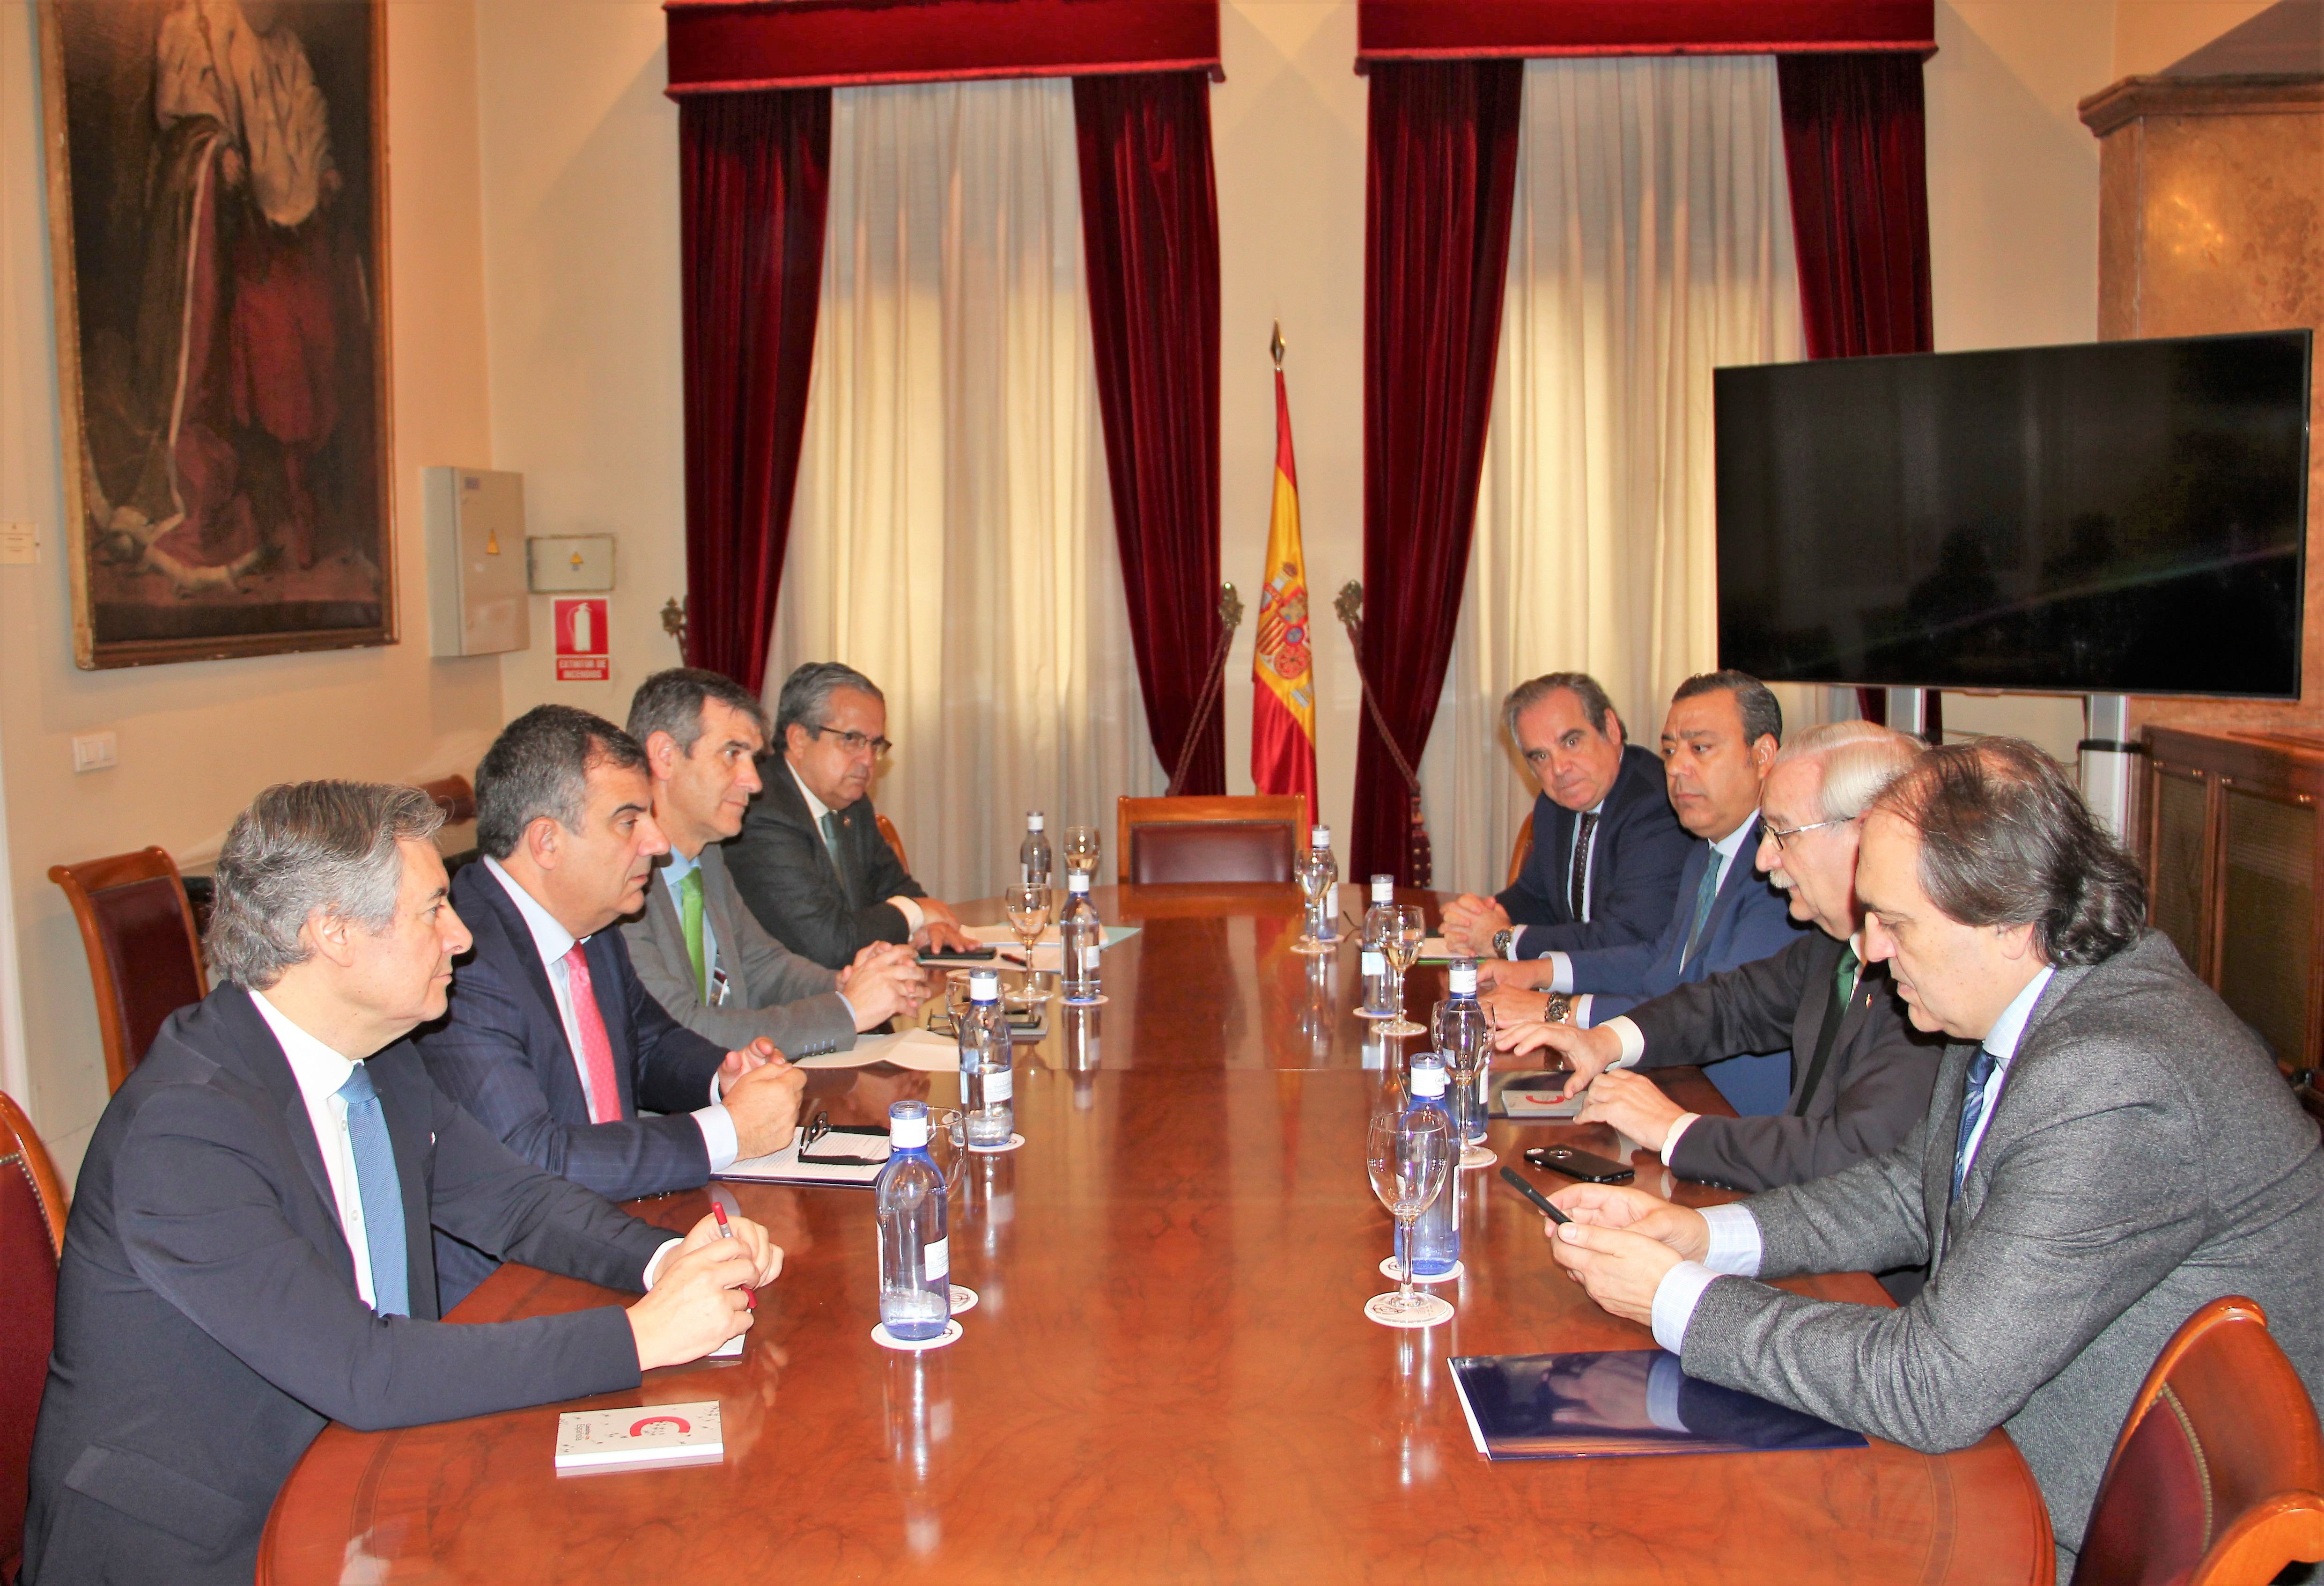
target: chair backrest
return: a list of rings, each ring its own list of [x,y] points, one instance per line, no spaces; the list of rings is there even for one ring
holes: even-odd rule
[[[443,778],[418,784],[419,790],[427,794],[443,811],[447,823],[455,825],[476,820],[476,803],[473,787],[467,777],[456,774]]]
[[[1309,841],[1305,799],[1296,795],[1120,797],[1118,807],[1117,859],[1121,880],[1131,885],[1185,883],[1290,883],[1295,877],[1297,857]]]
[[[0,1581],[14,1581],[20,1565],[32,1441],[53,1338],[58,1261],[66,1211],[64,1196],[51,1160],[26,1117],[11,1098],[0,1092]]]
[[[146,1052],[161,1022],[176,1009],[202,999],[208,990],[195,918],[177,868],[167,851],[157,848],[51,868],[47,875],[67,894],[80,929],[90,967],[110,1087],[116,1091]]]
[[[886,815],[876,815],[875,820],[878,831],[893,853],[899,866],[908,874],[910,867],[904,845],[898,830]]]
[[[1533,847],[1534,839],[1532,812],[1528,811],[1523,818],[1516,834],[1506,886],[1514,886],[1522,872]]]
[[[2140,1586],[2168,1581],[2200,1586],[2270,1581],[2289,1562],[2324,1560],[2324,1445],[2317,1413],[2294,1367],[2267,1331],[2265,1314],[2248,1298],[2227,1297],[2208,1303],[2173,1334],[2134,1400],[2098,1495],[2073,1577],[2073,1586]]]

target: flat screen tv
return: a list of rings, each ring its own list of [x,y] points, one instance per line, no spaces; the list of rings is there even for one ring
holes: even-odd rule
[[[2300,683],[2312,332],[2279,333],[1839,360],[1717,370],[1714,377],[1720,663],[1772,681],[2017,691],[2298,698]]]

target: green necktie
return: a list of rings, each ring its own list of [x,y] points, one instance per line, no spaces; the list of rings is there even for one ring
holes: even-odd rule
[[[1836,1005],[1844,1007],[1856,988],[1860,961],[1852,944],[1843,944],[1843,949],[1836,966],[1834,993]]]
[[[1692,925],[1682,956],[1682,966],[1692,961],[1716,897],[1720,881],[1720,856],[1713,847],[1708,855],[1705,869],[1699,887]]]
[[[679,885],[683,933],[700,995],[706,1005],[710,998],[704,941],[704,896],[701,872],[698,865],[685,874]]]

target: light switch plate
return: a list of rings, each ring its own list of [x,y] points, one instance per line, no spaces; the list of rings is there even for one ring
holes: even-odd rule
[[[32,565],[39,562],[39,540],[37,526],[31,523],[0,523],[0,564]]]
[[[535,592],[610,591],[614,586],[614,536],[610,535],[558,536],[530,536],[527,542],[530,590]]]
[[[72,740],[75,773],[80,773],[112,767],[117,764],[117,738],[115,733],[110,730],[94,734],[76,736]]]

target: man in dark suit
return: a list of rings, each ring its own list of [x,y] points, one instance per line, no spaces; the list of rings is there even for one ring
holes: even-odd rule
[[[467,945],[430,839],[442,816],[417,790],[345,782],[270,788],[234,824],[220,857],[207,949],[219,983],[203,1002],[174,1013],[98,1122],[80,1172],[61,1259],[54,1348],[32,1447],[23,1577],[30,1586],[250,1582],[262,1530],[279,1487],[329,1419],[365,1430],[410,1426],[637,1388],[642,1370],[698,1359],[752,1324],[741,1289],[772,1280],[782,1256],[756,1224],[738,1220],[731,1241],[706,1217],[680,1242],[515,1157],[438,1089],[403,1035],[442,1009],[453,957]],[[645,1297],[633,1304],[483,1326],[439,1323],[429,1230],[433,1222],[476,1248]]]
[[[839,663],[813,663],[794,669],[779,693],[774,730],[778,744],[760,762],[763,789],[724,857],[734,884],[760,924],[792,951],[835,971],[845,967],[868,944],[908,942],[918,949],[971,947],[949,907],[927,894],[881,835],[869,792],[874,762],[887,751],[885,698],[868,677]]]
[[[1602,1022],[1644,1000],[1781,951],[1800,935],[1781,893],[1770,886],[1754,866],[1763,781],[1777,756],[1782,729],[1781,707],[1766,686],[1739,672],[1724,671],[1691,677],[1676,690],[1660,737],[1669,802],[1694,842],[1674,888],[1675,906],[1660,936],[1652,941],[1554,952],[1526,962],[1480,965],[1480,984],[1490,986],[1496,1015],[1506,1018],[1514,1011],[1582,1026]],[[1781,1113],[1790,1084],[1790,1053],[1778,1044],[1723,1058],[1707,1072],[1737,1112],[1750,1117]],[[1534,996],[1548,991],[1545,1008]]]
[[[1532,814],[1532,847],[1516,883],[1490,899],[1465,893],[1444,907],[1443,931],[1452,950],[1482,958],[1536,958],[1554,950],[1613,947],[1656,940],[1673,915],[1678,876],[1692,847],[1668,801],[1662,765],[1651,751],[1626,744],[1624,726],[1601,686],[1585,673],[1548,674],[1517,687],[1503,702],[1504,725],[1541,785]]]
[[[475,934],[474,954],[457,968],[447,1017],[422,1031],[416,1042],[438,1086],[526,1160],[616,1201],[698,1187],[730,1162],[781,1149],[795,1128],[804,1077],[766,1041],[731,1052],[678,1025],[639,982],[615,921],[640,909],[655,859],[669,847],[652,820],[645,755],[627,734],[599,717],[566,706],[542,705],[512,721],[484,756],[476,775],[478,861],[462,868],[450,896]],[[493,1261],[447,1234],[437,1244],[440,1301],[447,1311],[492,1270]]]
[[[762,786],[753,761],[765,746],[764,714],[756,698],[732,680],[711,671],[677,667],[647,677],[633,696],[626,729],[646,752],[652,785],[652,815],[670,845],[641,913],[622,926],[639,976],[657,1002],[690,1030],[724,1046],[742,1047],[763,1038],[794,1058],[853,1048],[857,1035],[914,1010],[928,993],[927,979],[909,947],[882,942],[866,946],[848,967],[834,972],[792,952],[765,931],[741,900],[726,866],[723,842],[739,833],[750,802]]]
[[[1864,819],[1858,870],[1867,959],[1887,963],[1916,1028],[1951,1035],[1923,1121],[1895,1149],[1831,1175],[1699,1212],[1620,1187],[1576,1186],[1554,1197],[1574,1222],[1551,1231],[1554,1255],[1609,1311],[1647,1325],[1692,1374],[1928,1453],[1956,1450],[2004,1426],[2041,1484],[2068,1579],[2109,1453],[2140,1384],[2176,1328],[2210,1299],[2240,1295],[2257,1300],[2312,1398],[2324,1389],[2324,1149],[2262,1043],[2144,923],[2145,893],[2137,865],[2097,825],[2063,770],[2022,740],[1988,738],[1930,750],[1881,794]],[[1808,1298],[1755,1279],[1915,1265],[1929,1267],[1926,1288],[1895,1310]]]
[[[1603,1122],[1654,1151],[1680,1176],[1753,1191],[1822,1176],[1897,1145],[1925,1114],[1942,1047],[1913,1028],[1883,965],[1862,965],[1855,877],[1860,817],[1874,797],[1920,753],[1919,740],[1868,722],[1847,721],[1804,729],[1786,744],[1764,784],[1757,862],[1789,896],[1793,916],[1817,929],[1798,935],[1779,952],[1671,991],[1587,1030],[1545,1022],[1514,1028],[1499,1038],[1506,1050],[1556,1050],[1574,1070],[1565,1094],[1590,1091],[1581,1122]],[[1642,1071],[1788,1044],[1793,1060],[1788,1103],[1778,1115],[1710,1118],[1680,1109]]]

